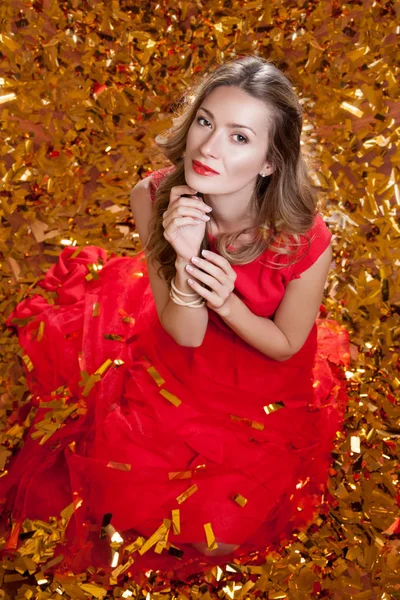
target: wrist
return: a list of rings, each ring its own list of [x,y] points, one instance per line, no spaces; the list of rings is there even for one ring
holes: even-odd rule
[[[240,300],[236,294],[233,291],[223,305],[223,306],[216,310],[214,309],[217,314],[228,324],[235,310],[235,307]]]
[[[187,258],[188,259],[178,256],[177,257],[175,261],[175,267],[177,271],[180,270],[185,269],[186,265],[189,264],[190,264],[191,257]]]

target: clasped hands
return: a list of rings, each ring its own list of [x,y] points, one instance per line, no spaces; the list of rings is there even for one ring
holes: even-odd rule
[[[185,267],[186,272],[190,275],[188,282],[195,292],[205,299],[207,307],[213,310],[221,316],[225,316],[229,313],[234,288],[237,275],[228,261],[220,255],[210,251],[205,250],[201,251],[202,257],[192,257],[190,264]],[[209,289],[201,284],[205,284]]]

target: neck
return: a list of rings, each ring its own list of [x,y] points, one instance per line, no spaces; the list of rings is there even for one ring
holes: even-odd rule
[[[233,233],[246,227],[252,226],[255,221],[255,216],[252,211],[251,194],[245,193],[245,189],[231,194],[204,195],[205,200],[213,209],[211,215],[211,223],[216,227],[216,233]]]

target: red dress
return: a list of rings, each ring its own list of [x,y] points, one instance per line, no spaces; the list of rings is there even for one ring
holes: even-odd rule
[[[286,362],[272,360],[239,338],[211,309],[205,340],[199,348],[182,347],[160,326],[149,284],[143,252],[134,257],[108,257],[104,248],[65,248],[40,285],[50,293],[48,299],[39,294],[21,301],[7,322],[17,328],[26,363],[28,382],[37,413],[23,446],[10,462],[8,474],[0,479],[0,491],[5,515],[11,514],[15,528],[5,548],[13,550],[22,542],[17,539],[24,518],[46,520],[74,502],[76,509],[56,553],[64,555],[64,568],[82,569],[90,565],[110,565],[110,537],[99,538],[102,524],[110,522],[123,539],[118,563],[134,558],[130,571],[167,568],[179,573],[194,571],[198,562],[222,563],[221,557],[207,559],[191,546],[195,543],[215,543],[240,545],[232,556],[263,549],[291,536],[294,530],[309,524],[317,512],[326,488],[334,434],[341,428],[346,402],[342,372],[349,359],[348,334],[333,321],[320,320],[314,325],[302,349]],[[331,234],[319,214],[296,264],[272,269],[269,260],[284,260],[269,250],[250,264],[233,267],[237,273],[236,292],[255,315],[272,318],[284,294],[286,285],[314,263],[330,242]],[[151,176],[155,186],[163,175],[163,169]],[[138,538],[136,551],[123,549]],[[26,406],[19,418],[24,420],[28,410]]]

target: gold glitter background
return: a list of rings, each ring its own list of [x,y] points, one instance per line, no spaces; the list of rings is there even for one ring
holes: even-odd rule
[[[344,429],[335,442],[328,489],[336,500],[306,532],[295,532],[291,543],[269,555],[263,567],[236,563],[219,567],[189,582],[165,581],[153,572],[136,583],[123,575],[112,578],[94,570],[53,580],[43,573],[61,525],[54,522],[43,542],[42,554],[26,551],[24,555],[3,560],[0,570],[0,598],[145,598],[149,600],[209,600],[213,598],[241,600],[252,597],[296,600],[325,598],[400,600],[399,386],[400,292],[398,267],[400,263],[400,142],[399,65],[400,3],[392,0],[339,2],[307,0],[280,2],[231,0],[202,2],[125,0],[2,0],[0,7],[0,111],[1,134],[0,195],[1,310],[5,319],[22,297],[43,291],[36,284],[66,245],[96,244],[119,254],[131,254],[138,242],[129,210],[129,191],[148,172],[164,165],[153,138],[171,123],[171,110],[194,75],[224,59],[252,53],[271,59],[291,77],[306,110],[305,147],[333,237],[336,268],[331,272],[324,302],[326,314],[348,327],[352,342],[352,363],[347,375],[350,397]],[[29,399],[21,350],[13,333],[3,325],[1,335],[2,358],[0,380],[0,467],[5,476],[9,455],[21,445],[25,428],[15,421],[15,409]]]

